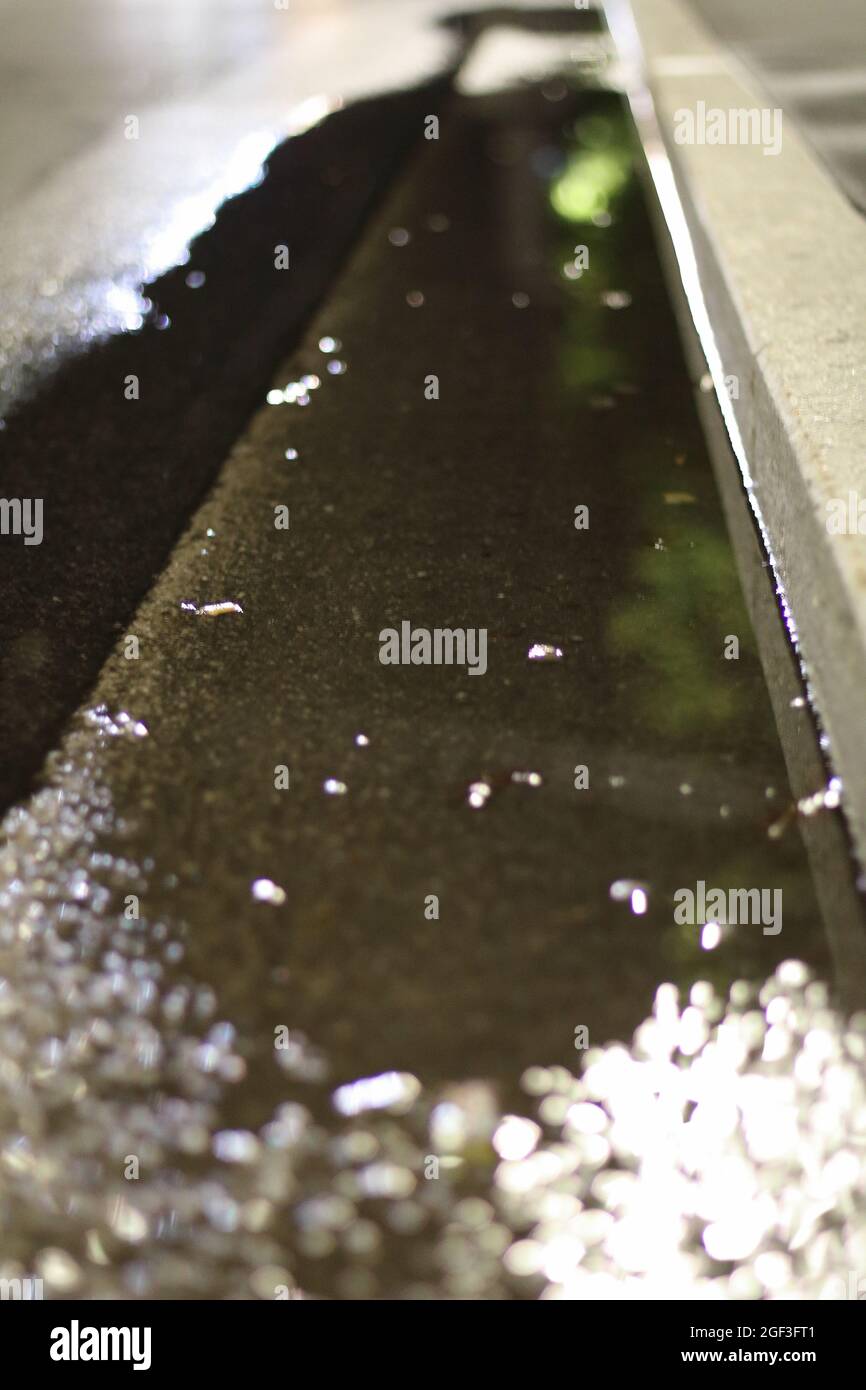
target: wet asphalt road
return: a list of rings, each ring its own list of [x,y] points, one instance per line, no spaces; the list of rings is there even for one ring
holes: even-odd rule
[[[607,1120],[572,1073],[579,1049],[631,1034],[666,979],[692,997],[681,1026],[665,987],[658,1022],[692,1056],[729,1007],[748,1008],[748,987],[794,955],[829,979],[829,958],[748,618],[616,99],[554,84],[524,96],[448,105],[440,141],[423,144],[270,389],[297,399],[262,406],[119,645],[33,802],[8,816],[2,864],[4,1011],[4,1209],[16,1268],[38,1268],[56,1293],[273,1297],[278,1287],[340,1297],[534,1296],[566,1276],[500,1263],[509,1240],[551,1219],[546,1185],[580,1169],[585,1239],[596,1243],[619,1208],[596,1171],[632,1164],[635,1139],[598,1137]],[[785,920],[778,936],[747,924],[711,935],[673,921],[673,891],[697,883],[781,887]],[[488,629],[487,670],[381,665],[380,631],[401,624]],[[552,1173],[494,1177],[492,1163],[542,1134],[501,1129],[502,1111],[526,1109],[520,1073],[547,1126],[568,1123]],[[623,1279],[636,1264],[616,1242],[598,1247],[585,1277]],[[682,1226],[686,1283],[728,1274]],[[829,998],[816,984],[797,1007],[800,1029]],[[653,1269],[659,1247],[643,1225],[637,1269]],[[809,975],[786,966],[773,990],[801,991]],[[561,650],[561,660],[530,661],[535,643]],[[587,246],[590,269],[574,277],[575,243]],[[379,1073],[378,1089],[333,1089]],[[556,1230],[569,1242],[581,1200]],[[589,529],[574,529],[575,506],[589,506]],[[731,633],[741,642],[738,661],[722,655]],[[637,1202],[658,1206],[650,1185],[636,1188]],[[275,508],[286,506],[290,527],[275,529]]]
[[[8,814],[0,863],[0,1028],[3,1046],[0,1199],[9,1263],[41,1272],[55,1295],[274,1297],[277,1287],[334,1297],[571,1297],[575,1270],[601,1281],[648,1277],[664,1285],[759,1297],[768,1277],[750,1256],[792,1238],[790,1215],[774,1208],[784,1162],[787,1187],[849,1140],[862,1102],[861,1033],[830,1010],[833,972],[752,631],[616,98],[555,82],[516,97],[442,103],[442,139],[423,142],[282,367],[158,580],[135,614],[30,802]],[[645,1180],[624,1198],[621,1176],[652,1166],[655,1095],[676,1084],[623,1075],[623,1050],[591,1084],[575,1081],[577,1029],[594,1049],[642,1024],[663,981],[681,987],[682,1018],[665,988],[640,1046],[683,1065],[722,1038],[692,1098],[719,1093],[719,1066],[752,1127],[744,1156],[711,1105],[704,1154],[690,1129],[678,1161],[712,1185],[723,1152],[769,1201],[746,1235]],[[673,921],[673,891],[697,883],[781,888],[785,919],[778,937],[747,924],[712,934]],[[416,626],[486,628],[488,670],[381,665],[380,632],[407,620]],[[823,1263],[797,1255],[784,1273],[799,1288],[849,1266],[862,1236],[854,1219],[827,1227],[819,1193],[797,1218],[823,1237]],[[827,1125],[817,1138],[807,1116],[823,1079],[801,1066],[791,1088],[778,1023],[794,1050],[819,1033],[836,1068],[826,1082]],[[802,1107],[803,1144],[772,1150],[783,1089]],[[222,308],[215,276],[187,294],[204,317]],[[559,1240],[559,1257],[504,1253],[532,1231],[538,1243]],[[502,1112],[524,1110],[536,1098],[540,1128],[503,1130]],[[742,982],[779,969],[759,1000]],[[776,1036],[766,1048],[763,1008],[775,1000]],[[536,643],[562,652],[551,662],[528,659]],[[334,1089],[379,1072],[379,1088]],[[588,270],[574,276],[576,243],[587,247]],[[589,528],[575,529],[575,507],[589,507]],[[523,1169],[543,1130],[548,1150]],[[276,507],[289,508],[289,529],[274,528]]]
[[[319,376],[308,402],[264,407],[129,633],[139,638],[140,657],[112,667],[112,699],[151,729],[115,802],[137,807],[137,841],[173,881],[145,910],[191,922],[189,952],[229,1005],[258,1029],[264,1002],[279,1011],[288,984],[294,1023],[323,1044],[342,1075],[394,1065],[434,1076],[513,1074],[516,1065],[568,1057],[578,1023],[594,1037],[626,1036],[641,1018],[657,979],[753,976],[792,953],[822,963],[824,948],[797,828],[773,842],[766,831],[786,806],[785,773],[689,389],[636,190],[623,195],[614,227],[577,227],[588,243],[591,274],[571,282],[563,276],[578,234],[550,211],[550,167],[578,179],[552,143],[578,111],[542,97],[490,127],[454,110],[442,142],[422,150],[276,382]],[[781,887],[786,897],[785,929],[777,939],[743,927],[714,954],[701,948],[700,932],[672,925],[673,890],[698,881]],[[488,630],[488,673],[475,679],[462,668],[381,666],[379,632],[402,624]],[[641,919],[610,895],[614,882],[645,882],[650,906]],[[617,146],[617,103],[603,100],[584,129]],[[286,904],[262,908],[249,889],[261,877],[285,888]],[[184,608],[229,600],[244,611],[205,619]],[[534,643],[561,648],[561,662],[529,661]],[[476,811],[467,798],[473,782],[490,784],[489,801]],[[589,530],[574,530],[576,505],[589,506]],[[275,530],[274,507],[290,508],[290,529]],[[728,633],[740,640],[739,661],[723,658]],[[428,894],[439,896],[439,922],[424,917]],[[576,765],[588,766],[589,790],[574,789]],[[539,773],[541,788],[510,781],[519,772]],[[439,400],[425,399],[428,374],[439,376]],[[289,769],[290,789],[274,789],[278,767]],[[327,795],[328,778],[347,785],[346,795]]]
[[[421,118],[442,88],[436,86],[356,106],[284,145],[271,156],[265,182],[224,205],[216,228],[195,241],[190,260],[147,286],[148,310],[140,332],[115,334],[63,362],[44,390],[12,412],[0,437],[4,496],[36,496],[44,500],[44,539],[40,547],[24,547],[18,536],[0,537],[0,581],[6,598],[0,620],[3,661],[0,667],[0,803],[7,805],[26,792],[64,723],[93,682],[117,632],[158,575],[174,542],[260,399],[260,384],[325,293],[371,206],[406,153]],[[291,274],[276,270],[274,246],[291,246]],[[204,278],[205,292],[186,283],[192,273]]]

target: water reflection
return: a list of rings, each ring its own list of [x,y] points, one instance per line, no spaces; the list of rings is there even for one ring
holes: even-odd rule
[[[760,988],[737,982],[726,997],[702,980],[683,998],[667,983],[631,1045],[591,1049],[581,1069],[532,1065],[522,1074],[522,1106],[504,1110],[494,1088],[479,1080],[438,1088],[397,1070],[355,1079],[330,1091],[323,1062],[300,1034],[273,1052],[293,1092],[252,1127],[224,1123],[233,1108],[228,1092],[246,1079],[242,1040],[231,1023],[215,1021],[214,994],[169,963],[163,923],[119,919],[117,909],[129,888],[147,898],[146,872],[117,850],[90,851],[86,827],[100,823],[99,842],[106,847],[122,828],[100,779],[111,744],[138,722],[98,708],[70,737],[44,792],[5,819],[0,888],[4,977],[0,986],[0,1085],[6,1113],[0,1160],[7,1197],[14,1205],[0,1277],[42,1277],[50,1297],[224,1296],[276,1299],[331,1292],[343,1297],[611,1299],[662,1298],[852,1297],[848,1270],[860,1268],[866,1239],[859,1195],[864,1181],[866,1015],[845,1019],[802,963],[786,960]],[[271,880],[257,880],[253,895],[273,902]],[[51,900],[58,889],[70,913],[65,927]],[[67,1213],[62,1244],[55,1220],[60,1207]]]

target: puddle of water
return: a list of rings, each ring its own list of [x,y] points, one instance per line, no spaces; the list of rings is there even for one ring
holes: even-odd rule
[[[283,380],[302,381],[327,354],[345,353],[346,379],[324,380],[306,410],[263,409],[136,624],[148,662],[113,661],[99,686],[104,705],[73,729],[36,798],[6,816],[0,860],[0,1165],[5,1277],[37,1273],[52,1294],[150,1296],[509,1298],[834,1296],[863,1258],[864,1022],[833,1007],[834,977],[797,824],[769,835],[790,795],[766,690],[616,100],[556,87],[454,106],[447,134],[383,211]],[[453,666],[382,666],[378,634],[409,620],[488,629],[485,679]],[[675,893],[699,886],[783,890],[783,930],[675,920]],[[204,590],[245,596],[245,623],[188,623],[177,604]],[[526,669],[533,649],[562,654],[544,674]],[[274,504],[293,504],[289,537],[271,526]],[[576,244],[587,248],[588,268],[570,278]],[[405,294],[424,294],[424,314],[406,313]],[[410,232],[397,256],[387,229]],[[200,554],[207,526],[221,543]],[[287,486],[286,447],[299,455]]]

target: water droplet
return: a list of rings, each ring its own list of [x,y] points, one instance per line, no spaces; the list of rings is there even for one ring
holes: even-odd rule
[[[391,244],[396,247],[403,247],[409,242],[410,236],[409,231],[402,227],[395,227],[390,230],[388,234],[388,239]]]
[[[720,924],[715,921],[709,921],[703,927],[701,933],[701,947],[705,950],[711,950],[716,948],[720,944],[722,937],[722,932]]]
[[[108,1223],[121,1239],[130,1243],[139,1243],[145,1239],[149,1229],[147,1219],[142,1213],[123,1198],[114,1200],[110,1205],[108,1217]]]
[[[811,795],[797,801],[797,809],[800,814],[806,817],[810,817],[825,809],[837,809],[841,803],[842,784],[840,778],[834,777],[829,781],[828,786]]]
[[[327,365],[327,370],[330,375],[340,375],[345,373],[347,369],[347,365],[345,361],[336,358],[329,361]]]
[[[285,451],[284,457],[288,460],[291,461],[297,460],[299,456],[297,448],[290,448]]]
[[[525,784],[533,787],[537,787],[543,785],[543,778],[538,772],[532,771],[513,771],[511,774],[511,782],[519,784]]]
[[[543,662],[554,662],[563,659],[563,650],[556,645],[543,643],[533,643],[527,652],[527,656],[530,661]]]
[[[192,270],[186,275],[185,280],[186,285],[193,290],[201,287],[205,284],[206,276],[204,272],[199,270]]]
[[[39,1252],[36,1262],[39,1276],[56,1290],[67,1291],[74,1289],[79,1285],[82,1277],[80,1266],[66,1251],[53,1247],[48,1247]]]
[[[511,300],[514,307],[520,309],[527,308],[530,302],[530,298],[528,294],[522,291],[517,291],[512,294]]]
[[[318,346],[320,351],[325,354],[330,354],[339,351],[341,344],[340,339],[327,335],[320,338],[318,342]]]
[[[414,290],[407,293],[406,297],[406,301],[409,306],[413,308],[417,308],[423,306],[425,298],[422,292],[418,290]]]
[[[467,796],[468,804],[474,809],[479,809],[485,806],[492,793],[492,787],[489,782],[482,780],[471,783],[468,789]]]
[[[533,1152],[542,1134],[541,1128],[531,1120],[513,1115],[505,1115],[493,1135],[493,1147],[502,1159],[513,1162],[525,1159]]]
[[[266,400],[269,405],[279,405],[285,403],[286,399],[284,392],[279,389],[273,388],[267,392]]]
[[[209,617],[216,617],[228,614],[243,614],[243,607],[234,601],[224,600],[203,605],[198,608],[183,602],[181,606],[196,612],[198,616]]]
[[[258,1156],[260,1147],[258,1139],[252,1132],[243,1130],[226,1130],[214,1134],[212,1146],[215,1157],[224,1162],[246,1164],[255,1162]]]
[[[649,892],[648,885],[642,881],[629,879],[619,879],[610,884],[609,895],[612,900],[618,902],[628,902],[631,910],[636,915],[644,915],[648,909]]]
[[[253,881],[251,888],[252,896],[258,901],[271,903],[275,905],[282,905],[286,900],[285,890],[269,878],[260,878]]]
[[[323,788],[327,795],[345,795],[348,790],[347,784],[333,777],[325,780]]]
[[[628,292],[615,290],[604,292],[601,297],[603,304],[607,307],[614,310],[620,310],[629,307],[632,302],[632,297]]]
[[[369,746],[370,741],[367,735],[363,733],[358,733],[355,737],[354,741],[357,747],[362,747]]]
[[[400,1073],[392,1071],[361,1079],[338,1088],[333,1095],[334,1106],[340,1113],[348,1116],[357,1115],[369,1110],[394,1108],[407,1109],[420,1093],[421,1087],[417,1078],[409,1073]]]
[[[438,233],[446,231],[450,226],[450,222],[447,216],[441,213],[433,213],[428,216],[426,220],[426,224],[430,231]]]

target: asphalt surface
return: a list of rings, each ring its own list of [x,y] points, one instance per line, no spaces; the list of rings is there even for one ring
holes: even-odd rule
[[[0,863],[0,1216],[6,1235],[3,1272],[38,1271],[52,1296],[189,1297],[574,1297],[580,1279],[605,1287],[758,1298],[769,1286],[756,1254],[791,1250],[772,1287],[815,1290],[854,1259],[862,1233],[849,1199],[859,1177],[833,1169],[842,1213],[807,1181],[856,1138],[863,1098],[861,1025],[835,1011],[846,960],[829,950],[755,641],[617,98],[554,80],[521,95],[442,100],[440,140],[416,139],[415,152],[281,366],[257,385],[259,406],[134,616],[125,616],[117,645],[28,800],[5,815]],[[245,402],[280,332],[296,337],[302,311],[262,290],[249,306],[252,340],[224,346],[247,301],[226,272],[234,236],[259,225],[240,199],[167,287],[193,354],[201,422],[227,391],[222,440]],[[125,604],[161,559],[110,449],[94,465],[123,546],[97,544],[94,662],[120,554],[134,557]],[[782,890],[782,931],[675,923],[673,893],[699,883]],[[223,459],[219,439],[157,475],[158,414],[137,477],[148,506],[159,504],[162,547]],[[488,669],[381,664],[382,632],[402,624],[486,630]],[[333,118],[312,135],[327,150],[336,124],[404,136],[409,97]],[[37,678],[9,707],[23,723],[41,687]],[[168,352],[169,331],[135,338],[143,355]],[[357,183],[353,209],[368,204],[380,163]],[[813,732],[805,701],[789,713],[803,740]],[[215,350],[226,351],[216,392],[206,380]],[[198,289],[184,281],[214,246]],[[744,1141],[720,1096],[749,1121]],[[588,1045],[595,1074],[573,1076]],[[270,178],[250,199],[281,194]],[[780,623],[767,590],[762,618]],[[267,311],[268,346],[254,350]]]
[[[504,1113],[524,1107],[519,1082],[588,1099],[571,1074],[577,1048],[630,1036],[665,980],[680,986],[705,1041],[733,998],[795,955],[832,983],[830,962],[758,658],[616,97],[546,90],[443,107],[443,137],[420,148],[270,389],[297,399],[263,404],[131,625],[137,656],[122,641],[34,799],[5,821],[3,971],[9,982],[5,1043],[19,1061],[6,1087],[9,1257],[80,1293],[272,1297],[278,1283],[329,1296],[535,1296],[546,1281],[507,1276],[498,1255],[538,1215],[508,1197],[488,1247],[494,1134]],[[711,934],[673,920],[674,890],[697,883],[782,889],[782,931],[745,924]],[[380,633],[402,624],[488,630],[487,668],[382,665]],[[689,1280],[712,1277],[706,1253],[688,1237]],[[598,1277],[627,1277],[614,1247],[599,1253]],[[451,1164],[441,1185],[418,1181],[426,1156]],[[589,270],[572,278],[576,241],[588,247]],[[123,1176],[130,1154],[142,1160],[135,1188]],[[589,529],[574,528],[575,506],[589,506]],[[740,640],[738,660],[722,655],[730,633]],[[338,1089],[378,1074],[373,1089]],[[531,659],[541,643],[562,657]]]
[[[565,108],[541,98],[541,110],[512,108],[499,127],[449,113],[447,137],[423,149],[274,384],[320,380],[308,403],[264,406],[131,631],[140,639],[141,659],[119,662],[116,697],[150,728],[147,783],[121,798],[154,809],[138,841],[159,859],[162,840],[182,851],[176,909],[196,921],[190,949],[220,968],[221,992],[257,1019],[271,964],[302,980],[298,1023],[350,1072],[395,1065],[448,1077],[466,1064],[487,1075],[570,1049],[569,1011],[598,1037],[629,1034],[660,975],[719,970],[752,977],[793,951],[818,964],[824,952],[798,831],[771,841],[766,830],[786,806],[786,777],[692,399],[637,191],[613,228],[583,228],[593,272],[573,282],[562,274],[575,245],[546,203]],[[787,885],[785,931],[778,939],[745,930],[716,958],[671,925],[672,892],[683,882],[711,880]],[[380,665],[380,631],[402,624],[488,630],[488,672]],[[649,884],[650,906],[643,921],[610,896],[612,883],[632,879]],[[249,894],[257,877],[283,884],[288,902],[269,914]],[[226,600],[244,610],[205,620],[190,610]],[[422,909],[428,893],[442,898],[442,926],[432,928]],[[474,812],[468,790],[475,781],[491,784],[489,803]],[[528,660],[534,643],[561,648],[561,662]],[[616,960],[616,989],[600,986],[604,959]],[[589,791],[574,790],[574,766],[591,768]],[[725,635],[739,635],[740,659],[724,660]],[[575,531],[574,507],[590,507],[590,529]],[[291,790],[274,790],[274,768],[290,769]],[[535,771],[545,786],[515,785],[512,774]],[[290,508],[290,529],[275,529],[274,507]],[[439,377],[439,400],[424,397],[429,373]],[[616,102],[601,102],[601,123],[616,121]],[[325,793],[329,778],[349,787],[344,797]]]
[[[251,17],[246,0],[220,5],[213,23],[183,25],[170,8],[154,0],[149,29],[136,14],[96,0],[74,25],[61,17],[45,39],[32,14],[10,14],[5,98],[14,116],[31,119],[34,187],[23,182],[19,142],[0,148],[0,176],[9,201],[0,220],[0,292],[5,310],[0,330],[0,473],[5,497],[42,499],[44,540],[26,547],[20,534],[0,535],[0,582],[7,597],[0,620],[0,807],[26,794],[62,727],[94,681],[117,633],[159,573],[178,535],[249,418],[268,372],[291,346],[333,279],[376,199],[397,175],[428,111],[437,108],[461,55],[502,13],[494,5],[457,17],[430,3],[406,17],[411,47],[388,3],[364,19],[353,5],[314,26],[299,13]],[[524,31],[598,29],[595,15],[540,9],[523,17]],[[119,52],[138,51],[147,62],[123,87],[98,45],[101,33],[112,32]],[[132,105],[140,114],[140,140],[122,139],[123,112]],[[19,83],[21,71],[37,73],[41,115]],[[69,230],[56,254],[43,242],[60,219]],[[280,131],[297,123],[312,128],[281,142]],[[62,49],[79,84],[73,91],[60,61]],[[291,268],[278,268],[276,252],[285,245]],[[429,69],[437,76],[416,87],[412,78]],[[375,99],[350,100],[372,89]]]
[[[0,669],[0,802],[7,805],[26,791],[64,722],[93,683],[113,639],[159,573],[177,537],[260,398],[260,383],[293,340],[332,281],[377,194],[381,194],[442,87],[357,104],[273,153],[260,186],[224,204],[213,229],[194,241],[188,261],[146,287],[149,310],[141,331],[113,335],[64,361],[43,390],[12,414],[1,437],[4,496],[42,498],[45,518],[42,545],[26,547],[19,535],[0,536],[0,582],[6,595],[0,625],[3,659]],[[277,269],[275,247],[289,246],[290,269]],[[204,278],[198,288],[190,286],[190,276]]]

